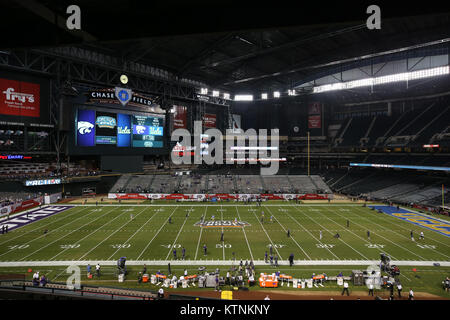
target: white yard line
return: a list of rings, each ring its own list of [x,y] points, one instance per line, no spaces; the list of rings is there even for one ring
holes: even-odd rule
[[[383,212],[383,215],[392,218],[395,222],[400,221],[406,223],[411,226],[413,226],[417,228],[421,228],[420,226],[406,221],[393,216]],[[427,239],[434,241],[447,247],[450,247],[450,245],[444,243],[429,236],[427,236]],[[378,213],[376,210],[369,210],[370,214],[371,213],[379,219],[383,219]],[[400,223],[395,225],[409,232],[412,229],[404,227],[403,227]],[[408,210],[414,213],[417,213],[412,210],[408,209],[404,209],[404,210]],[[433,232],[429,234],[435,234],[435,232]],[[443,221],[435,218],[432,218],[441,221]],[[432,230],[425,228],[426,229],[432,231]],[[450,223],[450,222],[446,222],[446,223]]]
[[[248,247],[251,258],[251,260],[254,260],[252,252],[249,244],[248,239],[246,235],[245,227],[243,226],[242,225],[242,230],[244,234],[245,239]],[[242,221],[238,210],[236,205],[235,207],[240,221]]]
[[[66,226],[73,223],[74,222],[80,219],[85,218],[86,218],[86,216],[90,215],[95,212],[93,211],[85,215],[84,215],[63,225],[55,229],[50,231],[48,234],[49,234]],[[44,233],[43,235],[42,235],[27,242],[22,245],[28,244],[46,236]],[[10,250],[2,254],[0,254],[0,257],[12,251],[13,249]]]
[[[410,238],[399,233],[391,229],[387,229],[386,231],[388,231],[392,233],[394,233],[400,236],[409,240]],[[448,258],[450,258],[450,256],[447,255],[438,251],[435,249],[430,248],[430,250],[434,251],[435,252]],[[383,228],[383,226],[379,225],[379,224],[369,220],[367,218],[363,217],[362,218],[370,222]],[[429,237],[428,239],[430,239]]]
[[[11,238],[5,241],[1,242],[0,241],[0,245],[2,245],[6,243],[21,237],[37,230],[43,228],[43,226],[39,226],[41,227],[38,227],[25,233],[18,235],[17,237]],[[75,214],[83,212],[83,211],[88,208],[83,208],[83,209],[79,211],[75,211],[70,214],[60,218],[55,221],[51,222],[46,225],[47,226],[51,224],[55,223],[61,220],[71,216]],[[58,213],[55,214],[47,217],[45,217],[35,222],[37,223],[40,221],[42,221],[49,218],[58,216],[60,214]],[[64,213],[70,210],[71,209],[67,209],[67,210],[60,212],[60,213]],[[32,225],[30,224],[35,223],[33,222],[29,224]]]
[[[252,212],[256,219],[258,221],[266,235],[270,242],[270,243],[272,246],[276,251],[278,255],[279,259],[279,260],[283,260],[282,256],[279,253],[279,252],[276,247],[275,247],[273,242],[267,232],[263,226],[261,222],[256,215],[254,211],[252,211]]]
[[[21,261],[27,257],[30,256],[56,242],[64,238],[80,229],[89,224],[95,221],[112,212],[114,209],[107,211],[106,213],[97,218],[92,221],[88,222],[84,224],[78,228],[63,236],[53,241],[29,254],[21,258],[20,261]],[[84,216],[73,221],[73,222],[81,218],[86,217]]]
[[[299,247],[301,251],[305,254],[308,259],[312,260],[311,258],[306,252],[298,243],[294,238],[292,235],[290,237],[293,242]],[[272,213],[270,209],[270,208],[267,207],[267,208],[272,216],[273,216],[279,225],[283,228],[284,232],[288,232],[287,231],[284,227],[279,221]]]
[[[194,259],[196,260],[197,258],[200,242],[202,234],[203,229],[204,228],[200,226],[200,232],[198,240],[198,242],[196,250],[195,257]],[[208,206],[205,206],[205,211],[203,217],[206,218],[206,215]]]
[[[324,230],[325,230],[331,234],[333,234],[332,232],[325,228],[315,220],[310,217],[310,216],[303,212],[299,209],[298,209],[296,205],[297,210],[301,213],[303,214],[307,217],[312,221],[317,224]],[[367,257],[351,246],[343,240],[341,238],[337,238],[354,251],[358,253],[359,255],[368,260],[370,260]]]
[[[320,240],[316,238],[313,234],[299,223],[297,219],[293,218],[288,212],[286,214],[293,220],[304,230],[309,234],[317,241],[320,243],[318,244],[323,244]],[[339,260],[340,258],[329,249],[330,248],[325,247],[325,249],[329,251],[334,257]]]
[[[425,258],[419,255],[404,247],[399,245],[392,241],[380,235],[375,232],[372,233],[376,235],[377,235],[382,238],[398,247],[409,252],[414,255],[422,259],[422,260],[426,260]],[[351,222],[353,223],[360,226],[360,227],[364,227],[362,225],[355,222]],[[341,217],[343,217],[342,216],[335,212],[333,213],[337,215]],[[330,211],[331,211],[331,209],[327,209]],[[351,221],[350,219],[347,220]]]
[[[223,253],[223,260],[225,260],[225,247],[224,243],[222,243]],[[220,208],[221,212],[220,210],[221,214],[221,220],[223,221],[223,208],[221,204]],[[223,225],[223,223],[222,224],[221,231],[223,235],[224,230]]]
[[[364,238],[356,234],[352,231],[350,229],[346,229],[343,231],[348,232],[350,232],[351,233],[363,241],[369,244],[373,244]],[[320,212],[324,217],[331,221],[335,224],[339,226],[341,226],[341,225],[321,212]],[[396,259],[395,257],[386,250],[383,249],[384,252],[390,255],[391,258]],[[374,235],[376,233],[372,231],[371,231]],[[330,211],[332,210],[330,209],[326,209]],[[332,212],[335,214],[338,214],[336,213]],[[347,220],[351,221],[350,219]]]
[[[153,218],[157,213],[153,213],[153,214],[138,230],[134,233],[123,243],[124,245],[128,243],[149,221],[151,221]],[[111,259],[121,248],[120,247],[107,259]],[[146,208],[144,208],[144,210],[140,212],[136,215],[136,217],[138,216],[146,210]],[[113,233],[114,235],[120,228]],[[127,224],[132,221],[131,219]],[[111,235],[107,237],[109,238],[112,234]],[[126,225],[125,223],[124,227]],[[133,219],[134,221],[134,218]]]
[[[167,261],[169,257],[172,250],[172,249],[176,243],[177,239],[178,241],[179,235],[180,235],[183,228],[187,220],[187,217],[185,217],[185,219],[173,243],[172,242],[172,246],[169,249],[169,251],[166,257],[166,259]]]
[[[104,266],[117,266],[117,260],[104,260],[100,261],[96,260],[65,260],[63,261],[20,261],[0,262],[0,267],[25,267],[56,266],[67,266],[74,265],[85,266],[88,264],[95,265],[98,263]],[[200,266],[204,265],[213,266],[220,265],[229,266],[233,264],[233,260],[182,260],[178,261],[168,260],[128,260],[126,264],[130,266],[137,265],[144,265],[163,266],[169,263],[173,266],[199,265]],[[379,264],[379,260],[295,260],[294,264],[298,266],[362,266],[377,265]],[[450,267],[450,261],[429,261],[395,260],[391,260],[391,264],[399,266],[434,266],[434,263],[438,263],[444,267]],[[253,264],[260,266],[267,266],[264,260],[256,260]],[[289,261],[279,261],[279,265],[289,266]]]
[[[101,241],[95,246],[81,256],[78,260],[80,260],[86,256],[88,254],[95,249],[114,234],[124,226],[130,222],[132,221],[130,220],[124,225],[123,225],[120,227],[114,232],[109,234],[109,236]],[[117,216],[117,217],[105,224],[100,227],[96,230],[90,234],[87,236],[89,236],[96,232],[100,229],[114,221],[116,219],[123,216],[126,212],[127,211],[122,211],[122,213]],[[147,209],[145,207],[144,210],[139,213],[136,217],[141,213]]]
[[[177,209],[178,207],[177,205],[170,215],[163,223],[157,232],[146,246],[142,251],[138,257],[137,256],[136,260],[140,260],[139,259],[147,249],[150,245],[152,242],[160,232],[165,225],[166,223],[169,219],[174,213]]]

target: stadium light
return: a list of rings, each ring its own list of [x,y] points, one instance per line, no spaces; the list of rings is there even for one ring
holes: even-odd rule
[[[208,94],[208,89],[206,88],[201,88],[200,91],[200,93],[205,95]]]
[[[279,91],[275,91],[273,94],[274,98],[279,98],[280,96],[280,92]]]
[[[219,91],[213,90],[212,92],[212,96],[215,97],[219,97]]]
[[[253,101],[253,95],[235,95],[234,98],[235,101]]]
[[[230,100],[230,94],[228,93],[224,93],[223,96],[224,99]]]
[[[294,90],[288,90],[288,95],[291,96],[295,96],[296,95],[296,91]]]
[[[268,94],[266,93],[262,93],[261,95],[261,99],[266,100],[268,99]]]
[[[317,86],[313,88],[313,93],[317,93],[329,91],[350,89],[360,87],[377,85],[390,83],[404,81],[408,81],[420,79],[449,74],[449,66],[443,66],[434,68],[402,73],[372,78],[368,78],[357,80],[352,81],[329,84]]]

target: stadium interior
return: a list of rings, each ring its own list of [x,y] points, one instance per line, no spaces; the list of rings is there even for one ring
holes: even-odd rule
[[[94,269],[97,259],[110,269],[109,287],[82,278],[84,296],[97,299],[161,299],[158,288],[173,289],[171,284],[154,278],[160,287],[116,287],[119,252],[91,255],[115,238],[124,246],[136,241],[140,253],[116,247],[125,258],[118,273],[135,280],[144,263],[152,274],[169,265],[185,268],[171,249],[182,240],[189,251],[189,241],[182,231],[190,214],[219,220],[251,222],[271,244],[280,243],[297,227],[309,239],[295,238],[287,246],[302,260],[318,260],[318,266],[334,261],[378,261],[379,252],[395,247],[393,260],[402,268],[410,286],[415,286],[407,267],[441,265],[433,289],[421,288],[437,299],[450,299],[448,288],[441,290],[440,281],[450,274],[450,255],[450,12],[433,9],[400,14],[392,10],[383,14],[381,28],[368,28],[366,5],[354,9],[360,14],[311,21],[306,15],[301,23],[285,12],[270,23],[263,9],[259,21],[251,25],[239,14],[235,22],[245,23],[236,27],[226,18],[214,30],[213,18],[202,4],[180,5],[193,19],[177,18],[186,27],[170,27],[158,14],[152,15],[159,28],[144,28],[145,12],[139,13],[137,1],[114,1],[99,7],[88,1],[74,1],[82,11],[82,30],[66,30],[68,0],[8,0],[1,3],[0,24],[13,26],[0,42],[0,228],[10,223],[11,235],[3,228],[0,240],[0,291],[19,279],[22,285],[8,297],[21,298],[20,290],[37,285],[31,279],[35,270],[46,267],[44,260],[63,270],[58,261],[80,260],[83,269],[88,260]],[[429,257],[415,247],[395,248],[397,241],[379,231],[378,251],[334,251],[332,247],[342,242],[348,247],[343,217],[330,213],[347,214],[345,205],[356,206],[348,217],[364,225],[348,233],[357,242],[366,237],[366,217],[359,210],[377,210],[391,214],[387,208],[397,208],[398,213],[422,214],[443,224],[440,232],[415,225],[417,235],[423,230],[434,236]],[[191,208],[174,219],[178,229],[171,229],[159,241],[164,225],[152,226],[152,235],[139,239],[145,220],[125,236],[115,235],[122,225],[96,226],[112,233],[106,238],[98,238],[88,251],[76,251],[86,234],[82,233],[70,242],[52,238],[53,228],[44,222],[78,213],[102,214],[129,206],[131,222],[144,210],[165,211],[168,221],[180,211]],[[238,241],[250,251],[248,257],[238,249],[220,250],[214,258],[218,264],[197,258],[204,240],[201,233],[192,240],[192,265],[221,266],[220,286],[225,289],[225,264],[231,261],[254,260],[258,269],[266,266],[262,256],[265,246],[242,229],[244,237]],[[8,220],[26,216],[34,210],[68,205],[68,210],[17,228]],[[304,228],[303,221],[277,216],[287,210],[295,219],[296,210],[322,210],[316,224]],[[399,241],[409,241],[409,222],[380,219],[377,215],[372,225],[404,232]],[[33,244],[31,230],[35,224],[49,241],[40,243],[41,256],[25,246],[20,256],[13,255],[21,245]],[[221,298],[217,295],[201,295],[198,287],[164,296],[171,299]],[[262,134],[265,129],[269,138],[253,152],[249,136]],[[47,286],[54,292],[67,290],[59,273]],[[106,18],[137,22],[137,27],[121,28],[110,24]],[[283,272],[289,272],[288,254],[281,243],[276,258],[283,256]],[[156,246],[169,246],[154,256],[145,251],[155,238]],[[280,240],[266,224],[269,218],[279,224]],[[321,229],[337,235],[324,248]],[[241,299],[263,299],[266,292],[254,290],[254,296],[242,294]],[[356,272],[348,271],[344,280],[357,287]],[[24,31],[16,26],[19,19],[34,27]],[[223,8],[225,14],[235,10],[221,2],[211,8]],[[72,245],[78,256],[68,256],[65,245]],[[248,135],[243,144],[234,144],[241,133]],[[389,284],[377,296],[388,299]],[[345,297],[338,280],[336,299]],[[159,3],[156,11],[168,10],[169,4]],[[261,222],[246,205],[262,213]],[[174,132],[193,135],[181,141]],[[347,268],[367,268],[346,262]],[[275,172],[266,175],[262,171],[275,167]],[[222,161],[207,162],[207,156]],[[315,286],[323,284],[313,276]],[[14,240],[23,234],[25,241]],[[131,269],[124,268],[127,258]],[[230,287],[246,287],[236,283]],[[65,293],[61,297],[74,297]]]

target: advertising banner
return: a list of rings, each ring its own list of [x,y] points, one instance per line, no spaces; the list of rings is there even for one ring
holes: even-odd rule
[[[173,130],[180,129],[186,129],[187,127],[187,108],[183,106],[174,106],[173,123]]]
[[[309,115],[318,114],[320,115],[321,113],[321,103],[319,102],[313,102],[308,104],[308,113]]]
[[[20,81],[4,79],[0,79],[0,114],[33,117],[40,117],[40,85],[38,84]]]
[[[319,115],[308,116],[308,128],[310,129],[319,128],[320,130],[321,126],[321,116]]]
[[[203,117],[203,126],[205,127],[212,128],[216,128],[216,114],[211,114],[205,113]]]

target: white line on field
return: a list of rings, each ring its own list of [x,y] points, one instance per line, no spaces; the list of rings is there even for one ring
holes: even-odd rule
[[[96,232],[103,228],[107,225],[111,223],[122,216],[125,212],[122,211],[122,213],[118,215],[118,216],[106,223],[102,225],[81,239],[76,242],[75,244],[76,244],[82,241]],[[51,260],[52,260],[59,255],[70,248],[67,248],[65,249],[50,259]],[[99,244],[98,243],[96,247],[105,241],[107,239],[103,239]],[[84,257],[86,254],[80,258],[80,259]],[[124,225],[119,228],[119,229],[124,226]],[[112,234],[110,234],[109,238]],[[92,249],[89,251],[88,251],[89,253]],[[115,233],[114,231],[113,235]],[[126,225],[128,222],[125,224]]]
[[[254,260],[252,252],[249,244],[248,239],[246,235],[245,227],[243,226],[242,225],[242,230],[244,234],[245,239],[248,247],[251,258],[251,260]],[[240,221],[242,221],[237,207],[236,205],[235,207]]]
[[[222,243],[223,253],[223,260],[225,260],[225,247],[224,243]],[[223,222],[223,209],[221,204],[220,209],[221,215],[221,219]],[[222,235],[224,231],[223,227],[223,223],[221,223],[222,225],[221,229]]]
[[[199,247],[202,234],[203,228],[204,227],[200,227],[200,232],[198,240],[198,242],[196,250],[195,257],[194,259],[196,260],[197,259],[198,251]],[[208,206],[205,206],[205,211],[203,217],[204,217],[203,219],[207,218],[206,217],[207,210]]]
[[[372,243],[366,240],[366,239],[359,236],[349,229],[348,229],[344,231],[346,231],[351,233],[363,241],[369,244],[371,244]],[[339,226],[341,226],[341,225],[321,212],[320,212],[324,217],[331,221],[335,224]],[[383,251],[391,256],[391,258],[396,259],[393,255],[388,252],[386,250]],[[331,211],[331,209],[325,209],[330,211],[334,214],[340,215],[335,212]],[[351,221],[350,219],[347,220]],[[376,233],[374,232],[373,232],[374,234]]]
[[[152,216],[135,232],[123,243],[124,245],[128,243],[143,227],[157,215],[158,214],[154,212]],[[108,259],[110,259],[121,249],[120,245],[117,249]],[[138,216],[146,210],[146,207],[144,210],[139,213],[136,217]],[[112,234],[114,234],[119,230],[117,230]],[[131,219],[130,222],[132,221]]]
[[[293,242],[295,242],[295,243],[308,258],[308,259],[312,260],[311,258],[305,251],[297,242],[292,235],[290,237]],[[288,232],[287,231],[284,227],[279,221],[272,213],[270,209],[270,208],[267,207],[267,208],[272,216],[273,216],[280,226],[283,228],[284,232]]]
[[[323,244],[320,240],[315,237],[309,230],[304,227],[294,218],[287,212],[286,214],[300,226],[301,226],[303,230],[304,230],[312,236],[315,240],[319,242],[319,244]],[[332,252],[329,248],[325,247],[325,249],[329,251],[332,255],[338,259],[340,259],[337,255]]]
[[[396,232],[396,231],[391,229],[387,229],[387,231],[394,233],[402,237],[403,238],[409,239],[408,237],[403,235],[400,233]],[[435,252],[448,258],[450,258],[450,256],[447,255],[438,251],[435,249],[430,248],[430,250],[434,251]],[[381,227],[383,227],[380,224],[373,222],[364,217],[361,217],[364,219],[372,223]],[[363,212],[365,211],[363,210],[362,210]]]
[[[64,238],[78,230],[91,223],[99,219],[113,211],[114,209],[107,211],[106,213],[97,218],[92,221],[88,222],[84,224],[78,228],[67,234],[53,241],[29,254],[23,257],[19,260],[22,261],[27,257],[34,254],[39,251],[60,240]],[[73,222],[81,218],[86,217],[84,216],[73,221]]]
[[[272,246],[276,251],[278,255],[279,259],[279,260],[283,260],[282,256],[280,255],[278,250],[271,239],[267,232],[263,226],[261,222],[256,215],[254,211],[252,211],[252,212],[256,219],[258,221],[266,235],[270,242],[270,243]]]
[[[343,241],[342,242],[360,255],[367,260],[370,260],[367,257],[351,246],[343,240],[340,238],[337,239],[341,241]],[[332,232],[325,228],[315,220],[313,219],[296,207],[297,210],[306,216],[311,220],[317,224],[322,228],[327,231],[331,234],[332,234]]]
[[[43,226],[41,226],[34,229],[17,236],[18,237],[11,238],[3,242],[0,242],[0,245],[2,245],[6,243],[21,237],[27,234],[43,228]],[[64,216],[57,220],[49,223],[46,225],[44,226],[47,226],[66,218],[78,213],[80,213],[89,208],[83,208],[82,210],[78,211],[76,210],[70,214],[66,216]],[[41,219],[35,222],[37,223],[45,219],[58,216],[59,215],[58,213]],[[72,209],[68,209],[66,212],[70,211]],[[23,230],[20,230],[20,232],[23,232]],[[64,211],[60,213],[65,213]],[[32,225],[30,224],[35,223],[33,222],[29,224]]]
[[[166,257],[166,259],[167,261],[169,257],[172,249],[176,243],[176,242],[179,237],[179,235],[180,235],[183,228],[188,218],[187,216],[186,216],[184,221],[178,232],[178,233],[174,241],[170,247],[168,253]]]
[[[406,248],[401,246],[390,240],[378,234],[378,237],[379,236],[389,242],[400,248],[401,248],[405,250],[422,259],[422,260],[426,260],[426,259],[419,255]],[[342,216],[335,212],[333,213],[337,215],[341,217],[343,217]],[[363,226],[355,222],[355,224],[361,226],[359,227],[363,227]],[[372,232],[375,234],[377,234],[378,233]],[[330,209],[329,209],[330,211],[332,210]]]
[[[82,218],[86,218],[86,216],[90,215],[95,212],[92,211],[86,215],[84,215],[63,225],[47,233],[49,234],[53,232],[54,233],[55,231],[60,229],[66,226],[67,225],[71,224],[76,221]],[[46,236],[46,234],[44,234],[27,242],[22,245],[28,244]],[[8,253],[14,249],[12,249],[2,254],[0,254],[0,256],[2,256]]]
[[[95,246],[85,253],[78,259],[81,259],[85,257],[85,256],[100,245],[114,234],[124,226],[123,224],[122,226],[117,229],[113,232],[113,230],[104,230],[111,233],[110,234],[107,238],[105,238],[101,241]],[[120,217],[123,217],[121,216],[127,212],[123,211],[118,216],[107,223],[103,225],[96,230],[90,234],[88,236],[94,233],[105,226],[109,224]],[[138,215],[144,211],[145,211],[145,209],[138,214]],[[130,221],[125,224],[125,225],[129,223],[131,220]]]
[[[421,228],[421,227],[412,223],[406,221],[402,219],[399,219],[383,212],[384,215],[382,216],[378,215],[378,211],[377,213],[376,210],[369,210],[369,212],[379,219],[383,219],[384,221],[383,217],[389,217],[393,219],[397,222],[401,221],[408,224],[410,226],[415,228]],[[429,239],[436,242],[441,244],[447,247],[450,247],[450,245],[444,243],[440,241],[433,238],[434,237],[427,236],[427,239]],[[396,226],[408,231],[408,232],[412,229],[404,227],[403,227],[399,222]],[[413,210],[409,209],[404,209],[409,211],[414,212]],[[433,232],[429,234],[435,234],[435,232]],[[437,219],[435,218],[433,217],[433,219]]]
[[[137,256],[136,260],[140,260],[139,259],[143,254],[145,252],[152,242],[160,232],[165,225],[166,223],[169,219],[174,213],[177,209],[178,207],[177,205],[168,218],[166,219],[165,219],[163,223],[157,232],[146,246],[142,251],[138,257]]]

